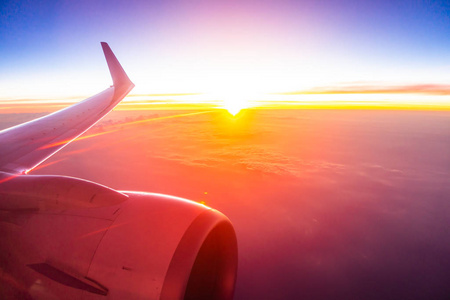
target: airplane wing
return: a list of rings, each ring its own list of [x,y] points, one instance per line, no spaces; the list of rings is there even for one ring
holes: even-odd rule
[[[68,144],[90,128],[115,107],[132,89],[134,85],[130,80],[107,43],[103,42],[101,43],[108,66],[113,80],[113,85],[100,93],[64,109],[38,119],[1,131],[0,132],[0,171],[16,174],[24,174],[31,170]]]
[[[113,86],[100,93],[77,104],[39,119],[0,132],[0,299],[7,299],[170,299],[232,299],[235,285],[238,258],[236,234],[229,219],[219,212],[201,204],[184,199],[165,195],[140,192],[121,192],[97,183],[77,178],[54,175],[20,175],[29,171],[83,133],[117,105],[134,86],[127,76],[107,44],[101,43],[113,80]]]

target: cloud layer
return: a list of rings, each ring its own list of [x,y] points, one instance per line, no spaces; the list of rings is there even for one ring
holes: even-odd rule
[[[447,225],[450,212],[448,179],[450,170],[448,113],[440,112],[254,110],[235,118],[219,112],[189,115],[185,112],[159,111],[144,115],[140,112],[115,112],[95,130],[111,130],[112,134],[106,134],[74,143],[53,158],[61,161],[40,169],[36,173],[71,175],[89,179],[119,189],[152,191],[171,194],[201,201],[223,212],[233,221],[238,237],[240,256],[236,299],[386,299],[444,299],[450,292],[447,281],[450,276],[450,238]],[[156,119],[160,121],[137,122],[147,119]]]

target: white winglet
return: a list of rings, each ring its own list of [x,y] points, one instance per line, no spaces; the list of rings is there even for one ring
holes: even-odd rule
[[[26,173],[55,153],[79,136],[91,127],[114,108],[131,90],[134,86],[124,71],[122,67],[106,42],[101,44],[113,79],[114,85],[100,93],[64,109],[38,119],[1,131],[0,132],[0,171],[16,174]]]
[[[110,71],[113,82],[113,85],[116,87],[126,85],[134,85],[130,80],[125,72],[114,54],[109,46],[106,42],[101,42],[101,43],[107,63]]]

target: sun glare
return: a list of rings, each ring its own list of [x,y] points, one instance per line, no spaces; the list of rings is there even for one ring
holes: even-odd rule
[[[245,101],[240,101],[237,99],[235,100],[225,100],[223,104],[223,106],[230,114],[234,116],[238,114],[241,110],[248,107],[248,106],[243,103]]]
[[[239,92],[231,94],[232,93],[225,94],[222,98],[222,107],[227,110],[230,114],[234,116],[236,115],[243,109],[249,108],[251,105],[251,101],[255,96],[250,95],[248,92],[241,90]],[[223,92],[222,95],[224,94]]]

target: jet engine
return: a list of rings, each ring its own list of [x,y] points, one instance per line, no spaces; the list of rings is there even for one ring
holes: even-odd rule
[[[201,204],[180,198],[158,194],[134,192],[120,192],[89,181],[64,176],[13,176],[3,173],[0,177],[0,235],[1,266],[0,294],[9,299],[189,299],[232,299],[237,271],[237,245],[235,233],[230,221],[221,213]]]

